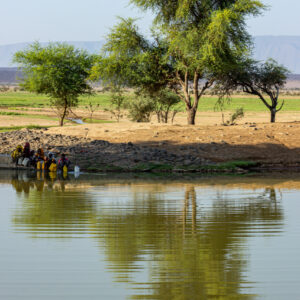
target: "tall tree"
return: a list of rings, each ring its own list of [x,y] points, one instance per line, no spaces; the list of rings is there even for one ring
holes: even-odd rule
[[[270,59],[263,63],[257,62],[250,59],[246,60],[243,60],[233,67],[230,73],[229,71],[220,82],[221,99],[225,94],[230,97],[233,90],[241,88],[245,93],[257,96],[270,111],[270,122],[274,123],[276,119],[276,113],[280,111],[283,108],[284,102],[279,100],[280,89],[284,87],[289,71],[284,66],[280,65],[274,60]],[[218,86],[216,86],[217,90]]]
[[[119,23],[113,27],[106,38],[106,42],[98,59],[92,70],[91,78],[98,81],[99,77],[105,82],[113,83],[116,86],[127,86],[136,88],[141,92],[147,93],[147,96],[152,95],[163,89],[169,85],[170,81],[174,75],[174,67],[172,61],[166,57],[168,50],[168,43],[152,30],[152,40],[150,41],[143,37],[139,32],[138,28],[135,24],[135,20],[131,18],[125,19],[121,18]]]
[[[169,43],[159,35],[159,32],[152,30],[152,39],[148,40],[140,34],[134,19],[120,19],[120,23],[113,27],[106,39],[106,43],[103,48],[98,60],[92,70],[91,79],[96,80],[100,77],[103,81],[119,87],[125,86],[134,88],[139,96],[135,99],[144,99],[151,100],[153,104],[147,102],[147,111],[150,106],[153,108],[164,107],[168,101],[168,110],[179,101],[174,101],[179,97],[173,93],[177,89],[174,82],[175,72],[174,62],[168,54]],[[137,110],[140,107],[138,103],[132,103],[131,107],[135,107],[135,111],[139,114]],[[162,121],[167,122],[168,118],[163,118]],[[143,107],[145,103],[141,103]]]
[[[78,102],[78,97],[81,95],[91,94],[92,90],[87,81],[93,64],[94,58],[85,51],[75,49],[73,46],[61,43],[51,43],[47,46],[43,47],[38,43],[34,43],[25,50],[17,52],[14,57],[14,61],[18,63],[24,76],[22,85],[26,90],[40,94],[44,94],[50,97],[51,103],[57,110],[60,119],[59,122],[60,126],[63,126],[65,117],[66,117],[71,107],[77,106]]]
[[[131,0],[131,2],[144,10],[150,10],[156,15],[155,22],[160,28],[164,37],[168,42],[168,55],[174,63],[175,71],[174,82],[181,87],[180,95],[182,100],[185,104],[188,115],[188,124],[195,124],[195,118],[200,98],[213,83],[229,69],[236,59],[248,54],[251,43],[251,39],[246,30],[245,19],[250,15],[258,15],[264,7],[260,1],[254,0],[157,0]],[[204,82],[201,86],[199,82]]]

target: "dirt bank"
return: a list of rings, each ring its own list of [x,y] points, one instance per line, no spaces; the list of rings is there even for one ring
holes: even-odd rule
[[[65,152],[69,155],[73,162],[88,170],[149,170],[154,168],[167,170],[176,169],[182,169],[199,170],[202,166],[211,165],[222,162],[235,161],[254,161],[273,168],[297,168],[300,164],[300,122],[268,124],[270,123],[248,124],[227,127],[219,125],[201,126],[140,124],[125,122],[124,123],[83,125],[59,128],[51,128],[47,130],[23,130],[12,132],[1,133],[0,138],[2,142],[0,146],[0,153],[8,153],[20,143],[31,142],[32,147],[36,149],[41,146],[47,151],[51,151],[57,154]]]
[[[53,128],[49,129],[49,133],[69,135],[105,140],[115,144],[131,142],[137,145],[152,147],[158,147],[177,154],[187,154],[218,162],[237,160],[251,160],[263,163],[269,163],[289,165],[294,165],[300,163],[300,122],[292,122],[290,123],[277,123],[273,124],[267,123],[251,123],[234,126],[209,125],[211,126],[162,125],[140,124],[131,123],[88,125],[84,125],[65,128]]]

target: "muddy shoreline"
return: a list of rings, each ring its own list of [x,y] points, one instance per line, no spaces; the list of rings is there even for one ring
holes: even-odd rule
[[[106,172],[129,172],[138,173],[145,172],[168,173],[232,173],[243,174],[251,172],[267,173],[274,172],[300,172],[300,156],[299,162],[294,160],[285,162],[269,161],[265,162],[260,159],[248,159],[230,160],[225,158],[223,161],[210,159],[204,156],[202,152],[197,152],[197,146],[180,145],[181,149],[184,148],[184,152],[177,151],[177,148],[172,149],[165,143],[158,145],[150,145],[136,144],[131,142],[125,143],[114,143],[103,140],[58,134],[49,134],[47,130],[35,130],[21,129],[23,130],[0,133],[0,139],[2,142],[0,146],[0,153],[9,155],[15,148],[18,144],[24,145],[26,141],[30,142],[32,149],[36,150],[40,147],[44,148],[45,153],[53,152],[57,158],[64,152],[72,162],[72,170],[76,164],[85,172],[93,173]],[[274,145],[274,151],[277,151],[277,145]],[[212,143],[212,147],[216,147],[216,143]],[[12,168],[11,164],[7,169]]]

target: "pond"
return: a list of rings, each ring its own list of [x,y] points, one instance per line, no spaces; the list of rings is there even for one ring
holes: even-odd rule
[[[114,175],[82,176],[75,178],[51,177],[33,173],[0,172],[0,299],[56,299],[254,299],[300,299],[300,217],[300,176],[284,175],[237,177],[192,177],[180,176],[168,178],[159,175],[150,177],[144,176]]]

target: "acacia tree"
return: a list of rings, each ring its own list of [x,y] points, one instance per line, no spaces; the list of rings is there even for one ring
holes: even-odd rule
[[[91,94],[92,90],[87,81],[94,61],[94,57],[89,55],[86,51],[75,49],[73,46],[62,43],[51,43],[47,46],[43,47],[38,43],[34,43],[25,50],[17,52],[14,57],[14,62],[18,63],[22,71],[23,77],[21,85],[28,91],[46,95],[50,97],[51,103],[57,110],[59,117],[59,124],[63,127],[64,120],[68,113],[70,108],[78,105],[78,96],[83,95]]]
[[[241,88],[245,93],[257,96],[270,111],[270,122],[274,123],[276,119],[276,113],[283,109],[284,101],[279,102],[279,97],[280,89],[284,87],[289,71],[284,66],[280,65],[274,60],[270,59],[263,63],[257,62],[249,59],[247,60],[243,60],[233,67],[231,71],[221,80],[221,99],[224,94],[230,97],[232,91]]]
[[[161,38],[153,29],[152,34],[152,39],[148,40],[140,34],[138,28],[135,24],[135,20],[131,18],[126,19],[120,18],[120,23],[113,27],[106,38],[106,42],[91,72],[91,79],[96,80],[100,77],[102,81],[121,88],[125,86],[135,88],[139,95],[143,94],[148,97],[154,97],[171,84],[172,79],[175,75],[174,70],[174,64],[172,60],[167,57],[168,49],[168,44],[165,39]]]
[[[156,16],[155,21],[168,44],[167,55],[173,63],[175,76],[173,78],[173,86],[180,87],[180,91],[176,89],[185,105],[188,116],[188,124],[195,124],[195,117],[200,99],[207,89],[211,87],[215,81],[216,82],[220,76],[222,77],[236,60],[248,53],[251,42],[250,36],[245,29],[245,18],[250,15],[258,15],[264,7],[260,1],[254,0],[187,0],[183,1],[177,0],[131,0],[131,2],[144,10],[151,10]],[[199,82],[204,82],[201,86]]]

